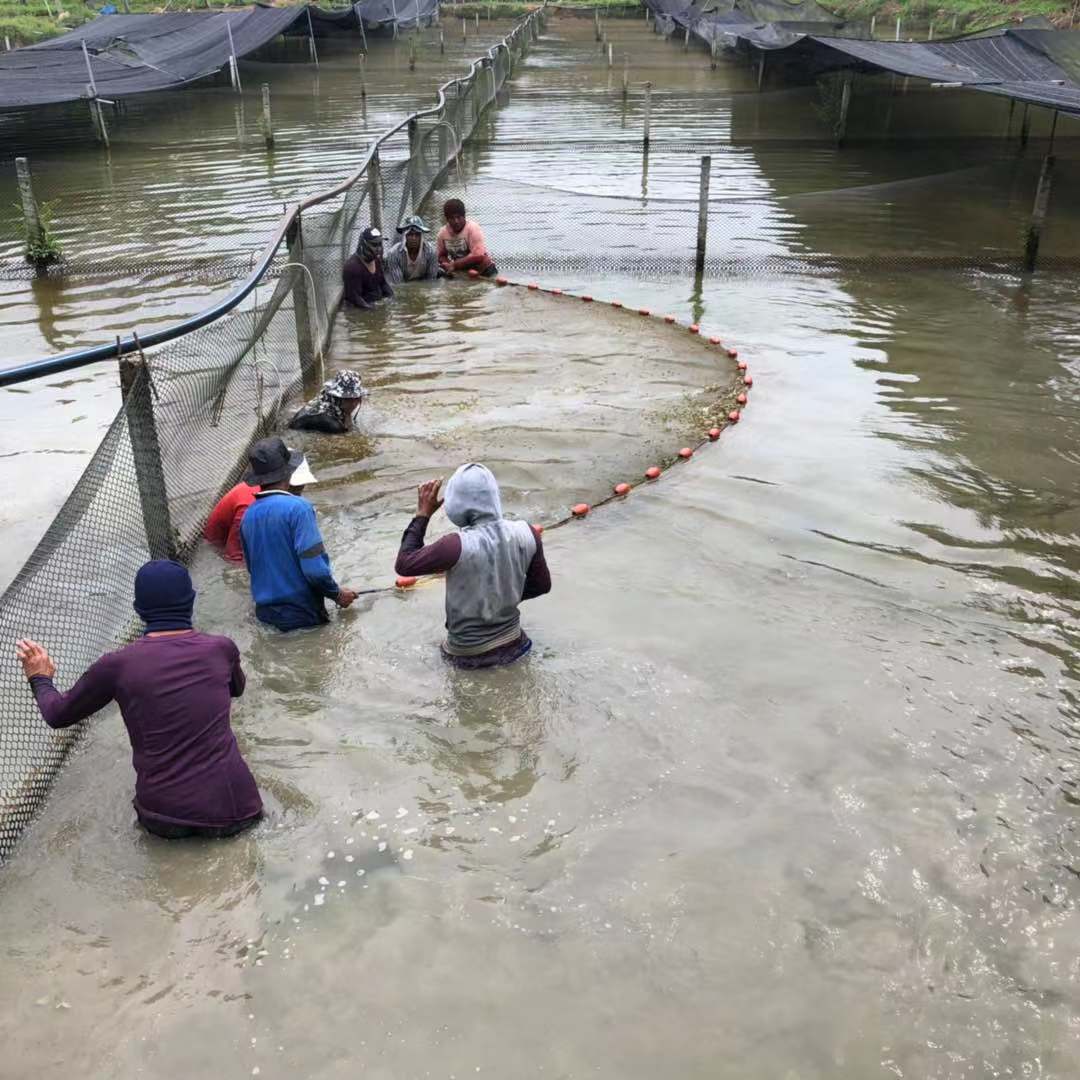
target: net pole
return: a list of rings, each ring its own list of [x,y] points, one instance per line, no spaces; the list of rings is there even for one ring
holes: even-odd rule
[[[700,159],[699,198],[695,267],[695,276],[703,275],[705,261],[708,220],[708,201],[710,184],[711,162],[711,155],[706,155]]]
[[[44,236],[44,231],[41,223],[38,205],[33,192],[31,172],[27,158],[18,156],[15,160],[16,172],[28,248],[41,246]]]
[[[288,257],[290,263],[295,264],[290,271],[293,276],[292,297],[298,356],[302,373],[305,396],[312,396],[323,382],[322,375],[321,351],[317,350],[312,332],[311,303],[318,301],[314,295],[309,300],[308,291],[309,277],[304,259],[304,249],[301,218],[298,213],[287,233]]]
[[[651,116],[652,100],[652,83],[647,81],[644,85],[645,91],[644,114],[643,141],[643,149],[647,154],[650,143]]]
[[[150,371],[142,354],[131,354],[119,360],[120,387],[126,416],[142,516],[151,559],[175,559],[177,555],[175,534],[173,529],[154,410]]]
[[[262,108],[263,132],[266,148],[270,151],[274,146],[274,138],[272,122],[270,99],[270,89],[269,84],[263,83],[261,88],[262,96]]]
[[[1035,272],[1042,231],[1046,217],[1051,191],[1055,161],[1054,155],[1048,153],[1044,158],[1039,179],[1031,218],[1026,237],[1024,259],[1025,270],[1029,273]]]

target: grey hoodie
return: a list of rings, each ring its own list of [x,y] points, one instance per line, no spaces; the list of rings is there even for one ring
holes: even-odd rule
[[[518,607],[522,598],[528,568],[537,549],[536,537],[527,522],[503,519],[498,485],[492,473],[482,465],[471,463],[459,467],[446,486],[444,508],[450,520],[460,529],[461,557],[446,577],[447,653],[464,656],[476,655],[517,640],[521,632]]]

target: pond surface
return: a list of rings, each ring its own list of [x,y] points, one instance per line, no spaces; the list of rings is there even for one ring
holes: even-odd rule
[[[642,21],[611,22],[617,57],[629,51],[633,80],[654,82],[654,140],[643,193],[639,95],[623,106],[620,69],[601,65],[590,22],[559,17],[519,71],[484,144],[468,153],[466,196],[505,274],[671,313],[738,347],[756,380],[744,421],[658,482],[544,537],[555,589],[522,609],[535,649],[526,662],[483,675],[450,671],[440,659],[442,585],[367,598],[317,632],[280,637],[253,621],[243,574],[204,550],[195,561],[200,626],[237,639],[250,679],[233,721],[269,806],[266,824],[234,841],[211,845],[156,842],[132,827],[130,750],[116,714],[101,716],[0,880],[0,1036],[17,1075],[380,1077],[845,1078],[1073,1077],[1080,1070],[1076,829],[1079,341],[1078,274],[1056,270],[1028,280],[981,265],[1020,242],[1041,148],[1003,141],[1008,105],[986,97],[869,85],[852,115],[853,135],[878,128],[891,99],[893,138],[830,146],[813,87],[755,85],[753,71],[656,38]],[[553,516],[678,446],[719,368],[701,342],[629,313],[465,281],[415,288],[370,318],[345,312],[336,323],[332,366],[360,368],[375,390],[353,436],[304,442],[321,483],[310,489],[339,578],[355,586],[386,585],[419,480],[480,456],[503,478],[515,513]],[[1059,170],[1045,250],[1077,251],[1076,150],[1059,126]],[[707,276],[696,286],[690,271],[700,153],[712,151],[712,196]],[[36,388],[28,399],[47,447],[78,449],[56,417],[66,407]],[[21,459],[8,491],[48,484],[54,458]],[[78,396],[98,395],[94,423],[111,416],[111,373],[100,371]],[[342,97],[352,74],[323,64],[319,93]]]

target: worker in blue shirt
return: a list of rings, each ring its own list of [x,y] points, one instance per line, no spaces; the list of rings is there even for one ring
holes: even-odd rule
[[[244,480],[260,488],[241,523],[241,542],[259,620],[286,631],[319,625],[328,621],[324,599],[333,600],[341,609],[350,606],[358,595],[335,581],[311,504],[299,496],[299,489],[290,489],[290,479],[304,461],[301,451],[291,451],[279,437],[258,441],[249,452],[250,468]]]

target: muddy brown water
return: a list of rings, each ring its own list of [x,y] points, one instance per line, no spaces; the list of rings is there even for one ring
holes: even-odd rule
[[[238,640],[250,677],[234,723],[269,806],[266,824],[229,844],[161,844],[132,828],[130,751],[117,716],[102,715],[0,879],[4,1075],[516,1076],[869,1078],[1072,1077],[1080,1066],[1076,819],[1078,310],[1075,272],[1035,276],[865,257],[1001,253],[1019,237],[1038,159],[1001,140],[1008,105],[973,94],[867,91],[852,124],[877,126],[892,99],[894,140],[829,146],[810,87],[754,86],[753,72],[659,40],[638,22],[611,23],[616,48],[657,85],[653,129],[667,133],[649,156],[646,192],[688,202],[642,202],[643,159],[635,146],[609,147],[641,119],[597,54],[589,24],[558,18],[518,74],[485,146],[469,154],[467,195],[507,273],[692,318],[737,346],[756,377],[745,421],[658,483],[546,538],[555,590],[522,610],[536,649],[526,663],[480,676],[447,671],[437,655],[443,600],[439,585],[367,599],[320,631],[281,638],[253,622],[243,575],[204,551],[195,562],[199,624]],[[370,320],[350,312],[335,324],[334,365],[360,367],[377,388],[353,437],[305,443],[321,484],[311,490],[339,576],[353,585],[384,581],[419,478],[481,453],[505,479],[516,509],[532,518],[602,486],[681,435],[670,406],[709,382],[690,351],[624,345],[625,314],[464,283],[413,290]],[[34,506],[64,449],[84,454],[94,442],[71,432],[105,422],[114,405],[112,373],[102,367],[85,382],[4,396],[8,511]],[[86,341],[142,295],[140,283],[77,285],[65,302],[70,333]],[[709,273],[699,289],[681,268],[692,240],[698,149],[709,146],[717,204]],[[1076,251],[1075,152],[1063,138],[1047,247],[1060,255]],[[26,285],[8,282],[5,340],[34,352],[36,308]],[[318,95],[297,100],[298,116],[354,87],[352,69],[323,64]],[[204,130],[226,136],[232,102],[216,90],[199,97]],[[159,314],[203,299],[182,281],[146,300]],[[723,255],[789,260],[768,272],[723,272]],[[145,145],[130,156],[166,178],[171,152]],[[795,270],[796,255],[860,256],[829,269]],[[399,66],[390,98],[409,93]]]

